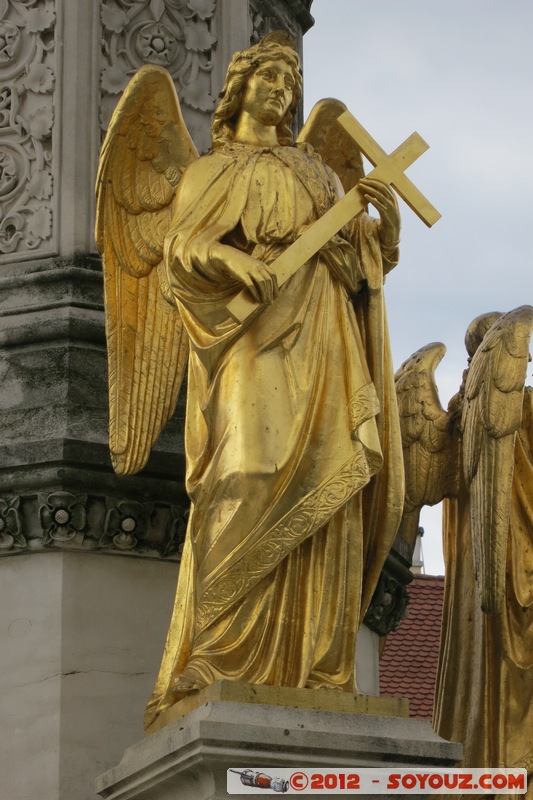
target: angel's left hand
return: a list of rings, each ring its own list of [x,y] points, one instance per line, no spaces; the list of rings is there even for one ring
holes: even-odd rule
[[[386,184],[379,180],[365,177],[360,180],[358,185],[362,191],[365,201],[371,203],[377,210],[380,216],[380,239],[383,246],[388,247],[397,246],[399,241],[401,223],[398,205],[395,194],[391,188]]]

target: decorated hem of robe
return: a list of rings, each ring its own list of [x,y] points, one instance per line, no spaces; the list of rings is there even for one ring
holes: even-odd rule
[[[304,498],[272,528],[267,530],[252,552],[247,554],[228,569],[220,579],[207,588],[196,610],[195,620],[199,633],[207,628],[228,610],[231,606],[245,595],[283,560],[289,553],[320,528],[355,494],[367,485],[373,475],[378,471],[382,464],[382,455],[362,448],[329,479],[320,485],[315,491]]]
[[[378,415],[381,409],[379,399],[373,383],[369,383],[361,387],[352,398],[349,405],[349,410],[350,420],[353,432],[353,438],[357,437],[357,430],[361,424]]]

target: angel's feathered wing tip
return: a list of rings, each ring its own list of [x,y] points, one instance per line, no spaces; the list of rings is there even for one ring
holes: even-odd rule
[[[124,476],[130,474],[127,469],[126,459],[123,454],[118,455],[112,451],[110,452],[112,465],[115,472],[118,476]]]

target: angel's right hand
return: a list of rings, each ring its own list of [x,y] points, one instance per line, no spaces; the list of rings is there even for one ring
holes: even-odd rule
[[[278,294],[278,287],[276,275],[261,261],[231,246],[218,243],[210,248],[210,256],[216,266],[221,269],[230,277],[240,282],[245,286],[256,301],[262,304],[271,304]]]

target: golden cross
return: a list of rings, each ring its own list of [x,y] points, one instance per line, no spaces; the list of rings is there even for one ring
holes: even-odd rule
[[[350,135],[354,142],[374,167],[367,177],[376,178],[393,187],[415,213],[430,227],[442,216],[407,177],[403,171],[430,147],[416,132],[412,134],[397,148],[389,155],[384,151],[357,120],[346,110],[337,120]],[[277,275],[278,287],[282,285],[352,219],[364,210],[365,204],[357,185],[356,185],[319,219],[315,222],[270,265],[269,269]],[[245,288],[226,306],[236,320],[241,322],[260,306]]]

